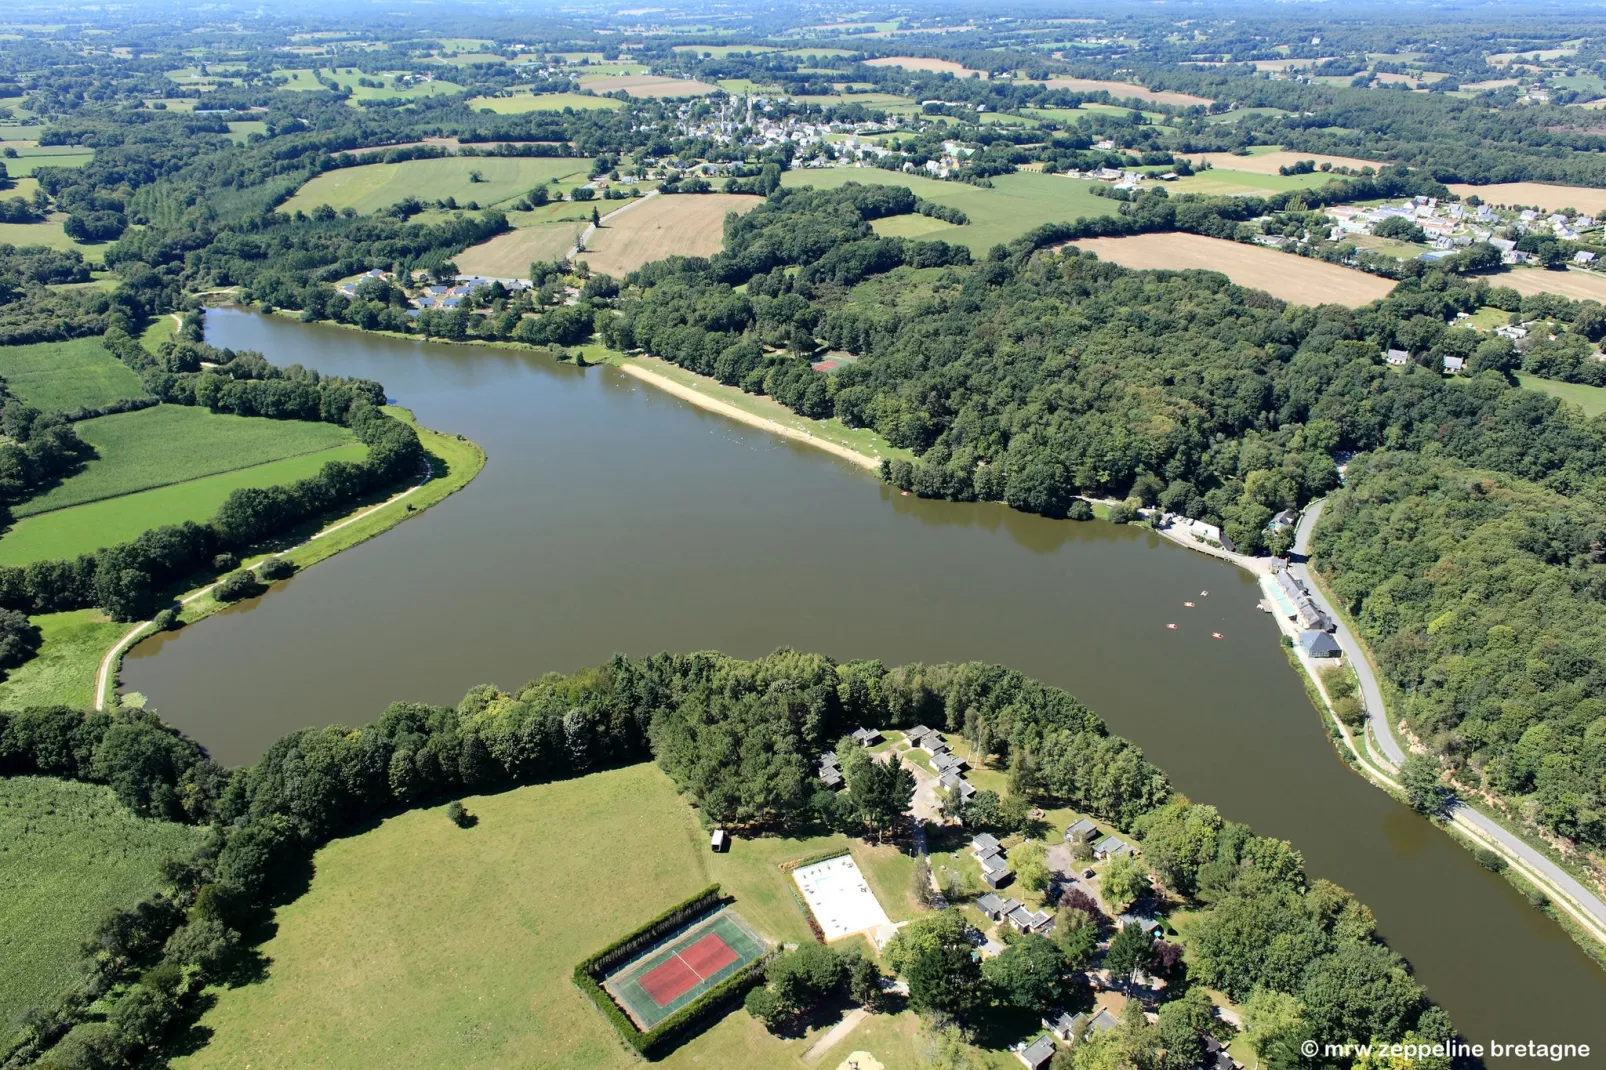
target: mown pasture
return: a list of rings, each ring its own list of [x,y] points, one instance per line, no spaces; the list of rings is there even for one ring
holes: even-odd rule
[[[453,198],[460,204],[476,203],[487,208],[518,199],[537,186],[557,181],[550,190],[555,194],[585,183],[592,161],[565,157],[445,157],[392,163],[370,163],[326,172],[305,183],[279,210],[285,212],[310,211],[322,204],[337,209],[350,207],[361,213],[374,212],[413,196],[427,202]]]
[[[634,203],[594,231],[585,251],[576,258],[585,260],[593,270],[620,277],[652,261],[672,255],[709,256],[722,248],[724,219],[730,212],[745,213],[763,201],[754,195],[711,193],[691,195],[662,195]]]

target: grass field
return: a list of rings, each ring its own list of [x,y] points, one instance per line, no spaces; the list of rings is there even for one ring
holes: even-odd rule
[[[1555,381],[1517,372],[1517,379],[1522,387],[1546,393],[1580,406],[1587,416],[1596,416],[1606,412],[1606,387]]]
[[[35,169],[42,166],[73,168],[81,167],[93,160],[94,150],[76,146],[40,146],[36,144],[14,143],[6,145],[17,149],[18,157],[4,159],[8,174],[13,178],[27,177],[33,175]]]
[[[521,197],[537,186],[557,178],[561,191],[584,184],[592,161],[562,157],[538,158],[448,157],[392,163],[372,163],[326,172],[305,183],[279,211],[311,210],[324,203],[339,210],[349,206],[365,213],[385,208],[411,195],[427,202],[451,197],[464,204],[473,201],[485,208]],[[471,181],[471,172],[478,172],[484,181]]]
[[[577,258],[585,260],[593,270],[620,277],[651,261],[670,255],[706,256],[718,251],[722,245],[724,217],[731,212],[744,212],[761,203],[762,198],[750,195],[712,193],[691,195],[662,195],[637,203],[595,231],[586,251]]]
[[[953,74],[957,78],[966,78],[975,75],[982,79],[989,78],[988,72],[968,68],[955,61],[930,58],[901,56],[877,58],[865,61],[866,65],[880,67],[895,66],[906,70]]]
[[[1570,207],[1596,216],[1606,212],[1606,189],[1531,182],[1513,182],[1478,186],[1460,183],[1449,184],[1451,191],[1463,198],[1476,194],[1486,204],[1513,206],[1517,205],[1534,206],[1546,212],[1555,212]]]
[[[1271,173],[1228,169],[1222,165],[1165,183],[1166,188],[1178,193],[1194,193],[1223,196],[1245,194],[1277,193],[1324,186],[1338,177],[1319,172],[1288,176]]]
[[[98,408],[116,401],[144,396],[145,392],[137,374],[106,350],[98,338],[0,347],[0,376],[12,392],[28,404],[40,409],[72,411],[82,407]]]
[[[104,243],[81,243],[67,236],[63,228],[66,215],[54,212],[46,221],[38,223],[0,223],[0,244],[8,244],[20,247],[42,246],[60,251],[79,250],[91,263],[100,263],[103,250],[108,246]]]
[[[1548,293],[1557,294],[1573,300],[1586,300],[1606,301],[1606,275],[1584,270],[1572,270],[1552,271],[1541,268],[1518,268],[1487,277],[1491,285],[1508,286],[1524,294]]]
[[[40,777],[0,777],[0,962],[0,1044],[8,1037],[19,1015],[31,1007],[44,1007],[82,975],[79,945],[91,936],[94,927],[109,910],[131,906],[160,887],[160,863],[170,857],[187,854],[199,844],[200,830],[183,825],[141,819],[122,806],[110,788]]]
[[[359,443],[348,444],[129,494],[109,498],[19,519],[0,539],[0,565],[24,565],[34,561],[74,557],[135,538],[150,528],[190,521],[203,522],[213,517],[228,495],[238,488],[278,486],[316,475],[329,460],[360,461],[366,456],[366,447]]]
[[[13,507],[18,518],[151,489],[346,445],[355,441],[350,431],[338,425],[215,414],[198,407],[161,405],[148,409],[96,418],[74,425],[80,437],[96,449],[100,457],[45,494]]]
[[[771,941],[796,942],[811,938],[778,863],[847,844],[843,837],[738,840],[728,854],[710,854],[706,834],[659,768],[645,764],[464,801],[480,823],[467,831],[452,825],[440,807],[403,813],[360,835],[335,841],[318,852],[312,889],[276,913],[277,934],[261,948],[272,964],[264,982],[222,992],[200,1025],[213,1033],[209,1044],[175,1066],[500,1066],[629,1067],[637,1064],[569,979],[573,964],[654,914],[717,880],[752,927]],[[797,1067],[808,1042],[777,1041],[738,1009],[661,1061],[667,1067]],[[912,1065],[907,1026],[884,1018],[881,1031],[854,1032],[840,1048],[844,1054],[880,1037],[887,1066]]]
[[[963,210],[971,221],[962,227],[917,215],[878,220],[874,226],[878,233],[908,237],[932,237],[965,245],[980,254],[993,245],[1013,239],[1046,222],[1069,221],[1079,218],[1116,214],[1119,201],[1092,195],[1090,182],[1029,171],[995,177],[991,189],[964,183],[944,181],[873,168],[833,168],[784,172],[782,184],[833,189],[848,182],[906,185],[922,198]]]
[[[38,655],[20,667],[10,670],[0,687],[0,708],[18,709],[33,705],[63,704],[88,709],[93,703],[94,678],[101,658],[130,627],[125,624],[110,622],[104,613],[96,608],[31,616],[32,622],[41,629],[42,642]]]
[[[643,98],[672,98],[701,96],[720,91],[719,87],[703,81],[646,74],[625,74],[619,75],[594,74],[581,77],[579,84],[582,89],[600,93],[609,93],[625,90],[631,97]]]
[[[1053,88],[1085,93],[1105,91],[1118,100],[1133,98],[1157,104],[1167,104],[1181,106],[1207,106],[1212,102],[1208,99],[1185,93],[1165,91],[1155,91],[1130,83],[1068,77],[1055,77],[1047,80],[1047,86]]]
[[[523,93],[507,97],[475,97],[467,101],[467,106],[476,110],[489,109],[498,114],[519,114],[536,111],[561,111],[567,107],[577,110],[616,109],[624,106],[623,102],[613,98],[565,92],[561,93],[535,95]]]
[[[1275,146],[1255,146],[1245,156],[1229,153],[1206,153],[1188,157],[1192,160],[1207,162],[1213,168],[1266,176],[1280,177],[1279,168],[1310,159],[1319,166],[1325,162],[1335,167],[1343,166],[1358,170],[1363,167],[1371,167],[1375,170],[1386,165],[1380,162],[1348,157],[1285,150]],[[1308,175],[1295,177],[1313,178],[1318,176]]]
[[[1184,233],[1168,233],[1082,240],[1072,244],[1103,259],[1138,269],[1199,269],[1222,272],[1239,285],[1264,290],[1284,300],[1309,305],[1333,303],[1357,307],[1387,295],[1395,285],[1392,281],[1352,269],[1249,244]]]

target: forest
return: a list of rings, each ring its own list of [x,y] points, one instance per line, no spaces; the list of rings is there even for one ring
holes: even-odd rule
[[[622,658],[568,675],[548,674],[513,692],[474,687],[455,708],[396,702],[370,726],[306,729],[282,738],[251,767],[225,769],[151,714],[128,709],[111,714],[45,707],[0,715],[0,775],[39,774],[108,785],[135,812],[202,826],[210,833],[199,852],[166,865],[172,890],[107,918],[97,930],[86,979],[59,1004],[30,1012],[14,1059],[43,1053],[64,1066],[154,1054],[198,1012],[206,983],[234,976],[266,911],[296,896],[311,850],[372,818],[450,798],[654,759],[686,789],[711,822],[735,816],[745,833],[828,824],[836,819],[799,786],[821,745],[859,726],[939,725],[991,751],[1026,798],[1044,805],[1073,804],[1139,834],[1167,887],[1202,911],[1196,962],[1167,965],[1179,990],[1190,976],[1254,1004],[1287,1004],[1256,1037],[1264,1051],[1292,1056],[1309,1036],[1447,1041],[1453,1032],[1446,1015],[1427,1001],[1401,958],[1378,940],[1369,910],[1333,884],[1307,877],[1299,851],[1171,794],[1165,776],[1071,696],[1001,667],[973,663],[888,667],[783,650],[749,663],[714,653]],[[989,969],[985,985],[967,951],[959,975],[933,968],[953,959],[953,937],[940,914],[922,916],[887,960],[909,978],[915,1005],[968,1019],[996,1000],[1032,999],[1036,989],[1015,967],[1042,947],[1028,942]],[[1180,1054],[1199,1044],[1209,1021],[1182,1028],[1164,1013],[1159,1032],[1136,1026],[1099,1046],[1133,1045],[1128,1057],[1153,1059],[1162,1042]],[[749,1004],[756,1014],[783,1016],[791,982],[777,969],[769,995]],[[718,739],[747,739],[739,762],[707,760],[730,752]],[[837,964],[822,961],[820,985],[835,984]]]

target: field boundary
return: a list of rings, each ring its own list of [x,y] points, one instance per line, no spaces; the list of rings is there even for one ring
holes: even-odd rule
[[[731,1000],[734,996],[760,980],[773,952],[768,952],[713,987],[648,1030],[641,1030],[602,987],[601,978],[619,965],[726,902],[717,882],[674,906],[579,962],[573,970],[573,981],[616,1030],[623,1042],[648,1058]]]

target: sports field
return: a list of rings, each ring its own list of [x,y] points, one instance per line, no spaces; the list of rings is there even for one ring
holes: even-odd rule
[[[355,442],[355,436],[345,428],[331,424],[214,414],[203,408],[164,404],[152,408],[82,421],[74,425],[79,436],[100,454],[75,474],[44,494],[14,506],[13,513],[20,518],[178,483],[286,458],[325,451]]]
[[[710,194],[661,195],[637,202],[593,232],[585,252],[579,255],[595,271],[621,277],[647,263],[670,255],[707,256],[720,250],[723,239],[723,221],[728,213],[749,211],[763,200],[754,195]]]
[[[991,246],[1011,240],[1044,223],[1070,221],[1085,217],[1116,215],[1120,201],[1093,195],[1091,182],[1029,171],[994,177],[992,189],[868,167],[786,171],[782,177],[783,185],[834,188],[850,182],[907,186],[923,199],[961,209],[971,221],[962,227],[917,214],[878,220],[873,224],[878,234],[939,239],[967,246],[974,253],[985,253]]]
[[[1358,307],[1387,295],[1395,285],[1392,281],[1341,266],[1249,244],[1185,233],[1159,233],[1082,240],[1071,243],[1080,249],[1129,268],[1183,270],[1198,269],[1225,273],[1237,285],[1263,290],[1285,300],[1307,305],[1330,303]]]
[[[766,943],[732,910],[723,910],[667,938],[603,979],[603,988],[643,1031],[648,1030],[762,956]]]
[[[1523,294],[1552,293],[1574,300],[1592,300],[1606,302],[1606,275],[1580,269],[1555,271],[1538,268],[1519,268],[1488,277],[1491,285],[1508,286]]]
[[[1047,87],[1085,93],[1107,91],[1113,99],[1121,100],[1133,98],[1157,104],[1165,104],[1181,106],[1207,106],[1211,103],[1210,99],[1179,92],[1155,91],[1130,83],[1069,77],[1055,77],[1047,80]]]
[[[410,196],[429,202],[453,197],[460,205],[472,201],[485,208],[522,197],[533,188],[556,179],[559,185],[550,188],[554,193],[585,184],[591,160],[560,157],[503,158],[497,157],[447,157],[391,163],[372,163],[325,172],[305,183],[279,210],[288,213],[311,210],[324,203],[338,210],[349,206],[364,214],[388,207]],[[479,173],[481,181],[473,181],[473,173]]]
[[[719,87],[699,80],[644,74],[629,74],[619,75],[595,74],[581,77],[579,84],[582,89],[598,93],[613,93],[624,89],[631,97],[670,98],[700,96],[720,91]]]
[[[24,565],[39,560],[69,558],[133,539],[151,528],[191,521],[202,522],[212,518],[229,494],[238,488],[279,486],[316,475],[329,460],[356,462],[366,457],[366,447],[356,442],[133,493],[108,498],[18,519],[0,538],[0,565]]]
[[[0,777],[0,940],[0,1049],[4,1049],[19,1016],[30,1007],[45,1007],[83,975],[83,961],[78,952],[102,917],[112,909],[128,907],[161,888],[160,867],[164,859],[190,853],[203,838],[200,828],[139,818],[122,806],[110,788],[41,777]]]
[[[80,408],[99,408],[117,401],[146,396],[139,376],[105,349],[98,337],[64,341],[0,347],[0,375],[11,392],[28,404],[42,410],[74,411]]]
[[[1590,187],[1569,186],[1535,182],[1513,182],[1484,185],[1474,185],[1461,183],[1449,184],[1449,190],[1463,198],[1476,194],[1485,203],[1498,206],[1532,206],[1546,212],[1556,212],[1569,207],[1595,215],[1606,213],[1606,189]]]
[[[613,98],[575,93],[530,94],[522,92],[512,96],[500,97],[476,97],[467,101],[467,106],[475,110],[489,109],[498,114],[518,114],[535,111],[562,111],[565,107],[577,110],[612,109],[623,107],[623,102]]]
[[[480,822],[469,831],[453,826],[439,806],[390,816],[367,831],[337,839],[317,851],[311,889],[275,912],[275,933],[259,950],[272,964],[261,982],[211,991],[217,1001],[199,1022],[206,1045],[174,1061],[175,1067],[487,1067],[534,1066],[618,1070],[641,1066],[570,978],[574,965],[657,913],[717,882],[754,930],[779,943],[812,940],[780,863],[849,846],[845,836],[739,838],[729,853],[713,854],[695,814],[658,766],[649,763],[463,800]],[[819,1032],[800,1042],[779,1040],[737,1007],[657,1063],[667,1068],[803,1068],[802,1054]],[[872,1019],[815,1067],[829,1070],[874,1036],[878,1057],[889,1066],[915,1066],[907,1015]],[[884,902],[904,893],[906,875],[894,888],[875,887]]]

